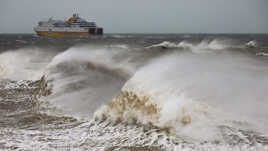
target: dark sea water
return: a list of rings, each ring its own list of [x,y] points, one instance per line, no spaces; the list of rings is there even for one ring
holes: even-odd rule
[[[108,34],[101,37],[59,39],[38,37],[30,34],[1,34],[0,39],[0,150],[37,151],[68,150],[111,151],[116,150],[163,151],[216,151],[220,150],[225,151],[264,151],[268,149],[268,35],[229,34]]]

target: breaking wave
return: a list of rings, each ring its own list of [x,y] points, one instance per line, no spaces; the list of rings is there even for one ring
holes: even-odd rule
[[[247,43],[246,44],[247,47],[255,48],[259,46],[258,42],[254,40],[253,40],[251,41],[250,41]]]
[[[57,52],[55,52],[48,50],[43,50],[39,48],[23,48],[25,49],[13,50],[8,51],[0,54],[0,76],[2,79],[21,80],[35,80],[40,79],[44,72],[44,67],[48,64],[55,54]]]
[[[130,51],[127,45],[110,45],[99,47],[89,46],[73,47],[55,56],[46,68],[46,74],[51,85],[53,85],[53,93],[48,99],[61,109],[64,109],[67,114],[71,113],[87,115],[92,115],[95,110],[102,105],[107,103],[118,94],[121,88],[128,79],[134,74],[138,67],[142,66],[144,61],[141,57],[145,58],[145,55],[141,52]]]
[[[190,50],[193,52],[200,53],[205,52],[209,52],[217,50],[223,50],[229,48],[241,48],[244,46],[242,45],[237,45],[234,41],[227,39],[215,39],[211,40],[205,39],[198,43],[191,42],[187,41],[184,40],[178,43],[167,41],[157,44],[146,47],[148,49],[154,48],[171,49],[179,49]]]
[[[265,100],[268,81],[267,76],[268,74],[266,65],[261,66],[259,62],[249,57],[232,54],[232,59],[230,54],[217,55],[209,54],[175,53],[155,60],[137,71],[131,79],[127,81],[121,90],[121,93],[108,104],[99,109],[95,114],[96,118],[107,119],[115,122],[134,123],[145,125],[151,125],[159,128],[168,130],[172,135],[181,136],[190,140],[202,141],[222,140],[223,135],[220,127],[228,126],[244,129],[257,129],[262,132],[267,132],[264,123],[268,122],[266,118],[268,116],[266,110],[268,104]],[[259,108],[253,111],[252,108]]]
[[[257,56],[266,56],[267,58],[268,54],[268,53],[262,52],[256,53]]]

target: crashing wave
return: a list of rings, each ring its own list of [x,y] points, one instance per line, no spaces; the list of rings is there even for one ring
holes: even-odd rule
[[[42,49],[36,48],[25,48],[14,51],[7,51],[0,54],[0,78],[15,80],[36,80],[40,78],[43,74],[44,70],[44,68],[49,62],[52,58],[55,53],[58,53],[52,51],[48,53],[49,50],[43,51]]]
[[[101,48],[96,48],[92,49],[85,47],[81,47],[79,48],[71,48],[62,53],[61,53],[54,57],[50,63],[48,64],[47,69],[48,71],[52,69],[58,65],[62,64],[63,66],[65,63],[67,68],[70,65],[75,66],[81,64],[86,64],[88,68],[102,69],[108,71],[108,70],[113,71],[119,71],[123,73],[127,76],[132,75],[135,70],[136,69],[133,69],[131,65],[127,65],[129,64],[127,59],[123,59],[118,61],[113,58],[120,57],[120,52],[125,51],[119,49],[113,50],[109,50]]]
[[[128,53],[125,49],[109,49],[106,47],[97,47],[84,46],[80,47],[74,47],[67,50],[66,51],[55,56],[46,68],[46,73],[49,77],[50,83],[53,87],[53,94],[47,99],[54,103],[52,104],[62,109],[62,112],[69,114],[75,114],[81,116],[89,116],[93,115],[94,111],[103,104],[105,104],[115,96],[116,96],[118,92],[126,80],[132,76],[136,68],[134,62],[133,64],[129,62]]]
[[[255,76],[245,76],[245,73],[251,72],[252,68],[241,68],[241,61],[245,64],[254,61],[249,59],[231,58],[227,54],[218,55],[218,60],[214,54],[208,55],[193,54],[191,53],[186,53],[183,55],[177,55],[175,54],[155,60],[150,64],[138,70],[132,78],[126,82],[120,94],[116,97],[107,105],[99,109],[95,114],[97,118],[110,120],[116,123],[118,122],[134,124],[151,125],[167,131],[172,135],[179,136],[191,140],[199,141],[212,140],[222,140],[223,135],[220,126],[241,127],[241,129],[250,129],[256,125],[262,126],[257,120],[264,120],[265,116],[255,116],[258,115],[267,115],[266,111],[264,107],[259,107],[258,111],[251,110],[252,105],[259,106],[253,100],[260,95],[265,97],[266,93],[260,85],[263,81],[256,81]],[[252,93],[251,88],[240,86],[249,83],[258,90],[258,94]],[[237,100],[237,104],[227,102],[234,100],[233,99]],[[241,114],[243,112],[244,116],[242,117],[237,113],[238,109]],[[238,124],[232,121],[239,121],[243,124]],[[217,62],[220,57],[223,62]],[[242,90],[245,94],[239,94]],[[259,70],[263,70],[261,66]],[[196,68],[200,69],[197,72]],[[232,80],[232,85],[229,84]],[[260,75],[264,76],[262,72]]]
[[[192,123],[192,118],[189,112],[192,112],[187,110],[186,106],[177,106],[178,111],[180,115],[176,117],[166,120],[163,118],[170,118],[164,116],[168,110],[167,108],[161,106],[153,101],[152,97],[146,96],[139,96],[133,92],[123,91],[118,96],[114,98],[110,104],[105,109],[103,108],[101,112],[95,114],[103,118],[108,118],[113,121],[121,121],[127,123],[138,123],[146,125],[147,123],[157,126],[168,129],[173,128],[172,122],[177,123],[176,126],[185,126]],[[207,113],[205,110],[199,112],[197,108],[198,113],[206,115]],[[190,103],[192,107],[194,109],[194,105]],[[203,106],[204,109],[207,107]],[[162,121],[160,120],[164,120],[164,122]]]
[[[228,45],[228,42],[224,40],[221,40],[215,39],[211,41],[207,40],[200,41],[202,42],[198,44],[196,48],[199,49],[203,50],[207,49],[212,50],[218,50],[225,49],[231,47],[229,43]]]
[[[146,47],[147,49],[154,48],[170,49],[180,48],[185,49],[190,49],[194,47],[194,45],[193,44],[186,41],[182,41],[179,43],[178,44],[173,42],[165,41],[164,42],[150,46]]]
[[[256,53],[257,56],[267,56],[268,58],[268,53],[262,52]]]
[[[155,44],[144,48],[150,49],[153,48],[170,49],[176,49],[191,50],[191,51],[199,53],[204,52],[210,52],[213,50],[222,50],[228,48],[233,48],[237,47],[240,48],[239,46],[235,46],[228,42],[230,41],[226,40],[221,40],[216,39],[212,40],[203,40],[199,43],[197,44],[186,41],[182,41],[178,43],[171,42],[167,41],[161,42],[163,43]]]
[[[253,40],[251,42],[250,40],[247,44],[246,42],[246,46],[250,48],[254,48],[258,47],[258,45],[257,41]]]
[[[177,44],[172,42],[166,41],[164,41],[164,42],[150,46],[146,47],[146,48],[150,49],[151,48],[160,48],[165,49],[172,48],[176,48],[179,46]]]

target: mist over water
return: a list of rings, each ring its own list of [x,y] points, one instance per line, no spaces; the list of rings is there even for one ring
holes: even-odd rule
[[[188,150],[262,150],[268,149],[268,130],[266,126],[268,122],[267,102],[268,74],[267,57],[259,54],[266,54],[268,44],[264,37],[260,36],[253,37],[246,35],[242,36],[234,35],[225,36],[182,35],[110,35],[101,39],[75,39],[57,40],[43,39],[41,43],[47,43],[54,47],[46,47],[36,40],[25,37],[23,44],[15,39],[4,45],[0,58],[1,100],[0,115],[0,126],[6,139],[0,139],[3,149],[10,150],[15,147],[19,149],[42,149],[58,150],[60,146],[78,150],[106,150],[111,147],[118,146],[136,147],[140,146],[155,147],[166,150],[177,148]],[[6,121],[10,120],[18,122],[19,127]],[[48,140],[40,142],[39,137]],[[13,49],[14,43],[20,48]],[[71,41],[75,44],[69,47]],[[10,128],[14,133],[8,133]]]

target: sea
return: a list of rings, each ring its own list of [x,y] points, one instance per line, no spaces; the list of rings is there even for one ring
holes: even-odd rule
[[[131,151],[268,151],[268,34],[107,34],[100,36],[85,38],[51,38],[39,37],[34,34],[0,34],[0,151]]]

